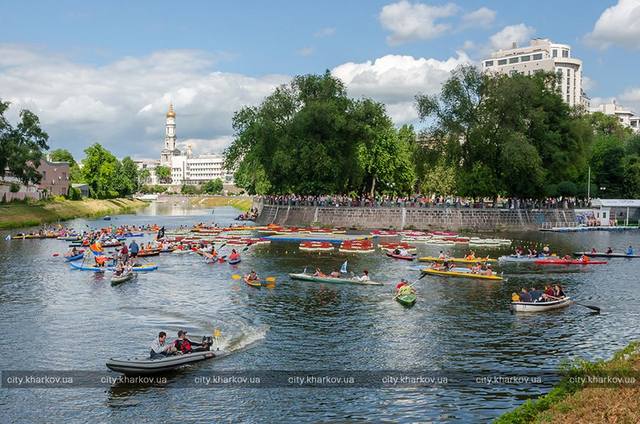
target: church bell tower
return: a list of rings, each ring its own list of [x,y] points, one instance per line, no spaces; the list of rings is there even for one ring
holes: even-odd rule
[[[164,147],[161,153],[161,165],[171,167],[171,157],[180,155],[180,151],[176,147],[176,133],[175,114],[172,103],[170,103],[168,111],[166,114],[165,135]]]

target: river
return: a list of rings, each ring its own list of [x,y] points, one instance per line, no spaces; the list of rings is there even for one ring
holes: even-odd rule
[[[196,375],[224,370],[339,370],[435,371],[452,377],[462,372],[487,376],[555,370],[563,360],[607,358],[637,336],[640,307],[639,260],[614,259],[607,265],[573,269],[518,265],[501,267],[505,282],[450,280],[428,276],[416,283],[419,298],[414,308],[406,309],[393,300],[392,285],[402,277],[413,280],[419,275],[407,262],[391,260],[378,253],[369,255],[299,253],[295,244],[273,244],[249,249],[236,269],[227,264],[205,264],[198,255],[166,255],[155,258],[160,270],[140,275],[138,279],[112,288],[107,277],[73,270],[53,253],[64,253],[66,242],[55,240],[4,240],[0,241],[0,329],[6,341],[0,344],[0,370],[92,370],[106,372],[105,361],[111,357],[143,356],[160,329],[172,336],[182,327],[192,334],[210,334],[215,327],[221,330],[225,348],[234,352],[228,357],[198,364],[170,375],[165,386],[30,389],[0,388],[3,422],[322,422],[326,421],[461,422],[485,422],[522,403],[525,399],[550,389],[548,384],[443,384],[436,387],[386,387],[318,388],[270,387],[183,388]],[[637,231],[564,234],[538,232],[501,234],[519,244],[548,243],[559,253],[610,246],[621,252],[631,243],[639,248]],[[540,286],[546,282],[561,283],[567,293],[583,302],[603,308],[599,316],[578,305],[544,314],[509,314],[509,295],[523,287]],[[155,205],[135,215],[115,216],[111,224],[161,224],[169,228],[203,222],[230,223],[238,212],[232,208],[186,209],[179,205]],[[382,287],[339,286],[291,281],[286,274],[321,265],[325,271],[338,268],[347,258],[354,272],[367,268],[375,279],[389,283]],[[275,288],[255,290],[230,277],[253,270],[276,279]],[[66,224],[79,229],[104,226],[105,221],[78,219]],[[510,249],[477,249],[478,253],[495,256],[508,253]],[[421,245],[419,254],[434,254],[440,249]]]

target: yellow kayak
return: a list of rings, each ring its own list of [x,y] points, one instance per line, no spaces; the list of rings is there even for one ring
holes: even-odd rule
[[[442,271],[426,268],[421,271],[424,273],[446,277],[452,277],[469,278],[489,280],[494,280],[499,281],[503,280],[503,277],[496,275],[488,275],[476,274],[469,272],[460,272]]]
[[[418,258],[419,261],[426,262],[442,262],[447,261],[453,263],[463,263],[470,264],[492,262],[496,262],[496,259],[486,258],[477,258],[473,259],[459,258],[453,258],[441,259],[437,257],[432,257],[428,256],[426,257],[422,257]]]

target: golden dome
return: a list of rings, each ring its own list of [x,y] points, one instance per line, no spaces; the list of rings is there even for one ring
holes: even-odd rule
[[[170,103],[168,113],[167,111],[166,117],[168,118],[170,117],[175,118],[176,115],[174,111],[172,103]]]

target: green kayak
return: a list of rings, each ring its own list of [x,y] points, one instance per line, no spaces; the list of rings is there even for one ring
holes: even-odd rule
[[[404,306],[410,307],[414,305],[415,304],[417,300],[417,296],[414,294],[404,294],[406,295],[396,296],[395,299],[397,301]]]
[[[294,280],[310,281],[315,282],[337,284],[369,285],[384,285],[381,283],[368,280],[366,281],[362,281],[357,278],[343,278],[326,276],[324,277],[320,277],[305,273],[293,273],[288,276]]]

